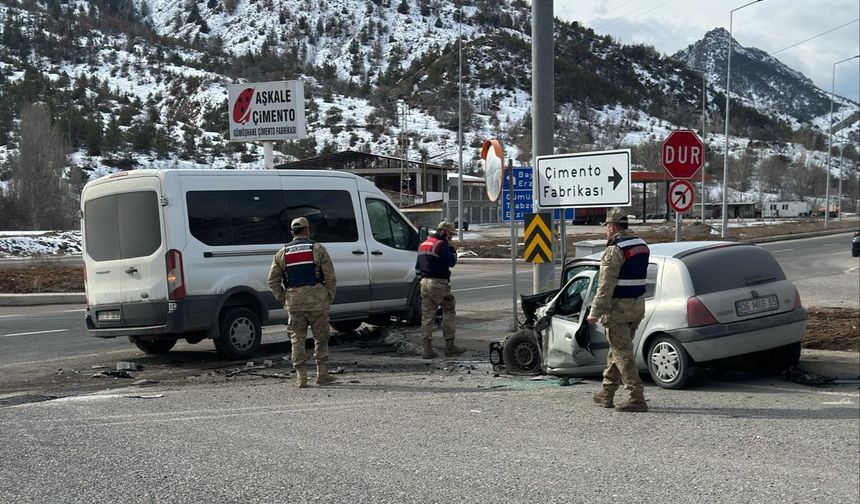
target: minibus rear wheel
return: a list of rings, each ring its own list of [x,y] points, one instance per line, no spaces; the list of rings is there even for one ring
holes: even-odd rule
[[[214,339],[215,347],[222,355],[232,360],[240,360],[252,356],[259,348],[261,341],[261,325],[259,317],[251,309],[244,307],[231,307],[222,311],[220,318],[219,336]]]
[[[152,355],[159,355],[167,353],[176,345],[176,339],[164,339],[148,340],[135,336],[129,336],[128,339],[143,352]]]

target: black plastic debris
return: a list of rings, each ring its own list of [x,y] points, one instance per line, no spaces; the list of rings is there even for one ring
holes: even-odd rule
[[[126,370],[113,370],[109,369],[107,370],[101,371],[92,375],[92,377],[104,377],[127,378],[133,378],[134,376]]]
[[[817,386],[835,383],[837,378],[835,377],[819,375],[815,373],[805,370],[797,366],[792,366],[781,374],[783,380],[811,386]]]

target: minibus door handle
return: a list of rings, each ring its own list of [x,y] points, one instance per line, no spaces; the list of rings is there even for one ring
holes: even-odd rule
[[[373,255],[379,256],[384,254],[381,251],[377,250],[373,251],[370,253]]]
[[[364,251],[360,250],[354,250],[353,249],[352,254],[357,255],[364,255]]]
[[[131,275],[138,273],[137,267],[131,266],[124,271],[128,274],[133,274]]]

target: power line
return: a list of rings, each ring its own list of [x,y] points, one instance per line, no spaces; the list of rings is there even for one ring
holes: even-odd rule
[[[860,17],[851,21],[817,34],[798,42],[792,44],[776,51],[767,53],[770,57],[780,53],[830,33],[860,21]],[[736,66],[738,68],[742,68],[754,63],[756,61],[751,61]]]
[[[769,53],[772,56],[817,38],[857,22],[860,21],[860,17],[851,21],[841,25],[825,31],[803,40],[776,51]]]

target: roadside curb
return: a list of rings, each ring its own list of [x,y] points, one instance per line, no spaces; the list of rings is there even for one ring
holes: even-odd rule
[[[47,293],[25,294],[0,294],[0,306],[27,306],[57,304],[82,304],[86,303],[86,297],[84,292],[79,293]]]

